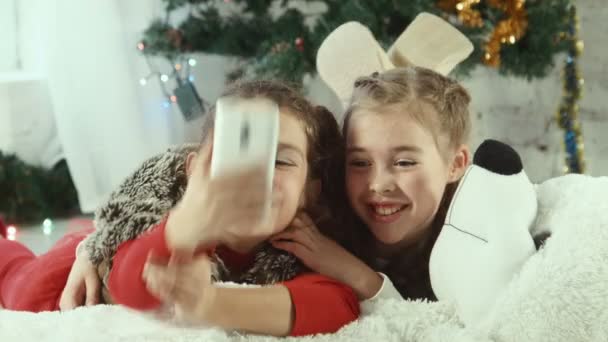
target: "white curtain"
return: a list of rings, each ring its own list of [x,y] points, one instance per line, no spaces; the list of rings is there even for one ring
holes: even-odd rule
[[[143,31],[153,19],[164,14],[162,2],[143,0],[128,1],[112,0],[17,0],[23,68],[26,74],[42,75],[36,81],[48,93],[46,113],[55,117],[50,123],[43,123],[40,115],[35,121],[47,131],[57,132],[55,138],[60,144],[60,150],[54,149],[53,154],[65,157],[77,189],[82,212],[92,212],[126,176],[130,173],[145,159],[171,145],[197,139],[200,121],[185,122],[176,108],[165,108],[161,105],[164,100],[157,82],[153,80],[143,88],[138,81],[151,70],[135,47]],[[222,87],[224,79],[225,60],[215,57],[201,57],[194,74],[199,90],[208,101],[213,101]],[[15,125],[34,127],[13,111],[13,117],[6,120]],[[29,143],[14,136],[12,143],[18,153]],[[157,59],[154,64],[168,72],[168,65]],[[34,153],[45,154],[44,148],[29,147]]]
[[[141,112],[133,85],[136,79],[129,67],[122,37],[122,24],[118,15],[116,2],[99,0],[88,1],[66,0],[38,2],[42,31],[46,59],[45,63],[50,95],[56,120],[58,134],[74,181],[78,191],[81,209],[86,212],[93,211],[112,188],[148,154],[147,144]]]

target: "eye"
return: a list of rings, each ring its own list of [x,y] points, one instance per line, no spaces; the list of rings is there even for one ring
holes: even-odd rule
[[[394,162],[394,166],[403,167],[410,167],[418,164],[417,163],[417,162],[411,160],[399,159]]]
[[[275,164],[276,167],[289,167],[296,166],[296,164],[288,160],[284,159],[276,159]]]
[[[354,159],[350,161],[349,161],[348,165],[357,168],[364,168],[370,166],[371,164],[369,161],[361,159]]]

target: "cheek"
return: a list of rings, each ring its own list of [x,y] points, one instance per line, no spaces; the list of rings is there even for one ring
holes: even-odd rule
[[[345,183],[346,191],[348,196],[351,200],[366,190],[368,181],[365,173],[361,172],[351,172],[347,171],[345,177]]]
[[[446,185],[446,180],[443,174],[437,172],[433,172],[429,170],[421,170],[420,172],[412,173],[408,178],[403,180],[403,187],[407,189],[409,195],[417,199],[420,205],[420,202],[435,206],[439,203]]]
[[[305,195],[305,179],[306,175],[300,175],[299,173],[284,171],[277,171],[275,174],[275,178],[273,184],[273,193],[280,195],[281,200],[278,214],[281,221],[287,220],[291,221],[297,210],[302,202]]]

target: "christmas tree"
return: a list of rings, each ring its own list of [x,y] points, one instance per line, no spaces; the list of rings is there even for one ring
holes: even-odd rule
[[[245,73],[255,77],[272,77],[301,83],[304,74],[314,74],[316,52],[323,39],[336,27],[348,21],[358,21],[369,27],[380,42],[388,46],[421,11],[431,12],[446,18],[474,42],[475,51],[456,71],[464,74],[479,64],[498,68],[501,73],[530,79],[545,76],[553,66],[555,54],[566,50],[567,46],[559,37],[561,32],[567,31],[569,1],[563,0],[385,0],[364,1],[359,0],[300,1],[242,0],[164,0],[166,15],[161,19],[155,20],[145,32],[140,47],[147,56],[162,56],[173,62],[184,54],[199,52],[235,57],[241,59],[243,67],[233,73],[233,77],[240,77]],[[175,13],[187,14],[181,23],[172,23],[171,15]],[[323,7],[320,11],[311,13],[303,9]]]
[[[236,57],[242,65],[228,75],[229,81],[239,78],[275,78],[300,83],[306,74],[314,74],[317,49],[327,35],[341,24],[350,21],[359,21],[370,29],[386,49],[420,12],[430,12],[443,17],[465,34],[473,43],[475,48],[471,56],[457,67],[455,74],[466,74],[477,65],[495,68],[502,74],[529,79],[542,78],[554,67],[554,56],[562,51],[568,55],[564,69],[564,94],[555,120],[564,131],[564,147],[566,154],[566,173],[584,173],[583,143],[577,104],[580,97],[583,80],[578,71],[577,58],[582,51],[583,43],[577,37],[578,21],[574,5],[568,0],[332,0],[325,1],[246,0],[163,0],[166,11],[164,18],[155,20],[145,32],[138,48],[147,56],[163,56],[174,66],[171,75],[179,75],[180,59],[196,52]],[[186,87],[181,79],[175,77],[179,87],[171,97],[163,85],[167,108],[173,102],[193,103],[200,98],[192,86]],[[173,13],[186,14],[185,19],[176,23],[171,20]],[[170,77],[165,74],[159,74],[164,82]],[[186,112],[182,110],[187,118],[192,115]]]
[[[27,164],[12,154],[4,154],[0,151],[0,201],[0,218],[4,218],[5,222],[9,224],[16,223],[29,223],[39,221],[49,217],[63,217],[79,213],[77,193],[65,161],[61,161],[51,169],[45,169]]]

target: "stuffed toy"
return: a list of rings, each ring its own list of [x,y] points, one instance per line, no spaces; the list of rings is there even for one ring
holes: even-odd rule
[[[447,22],[437,16],[427,13],[420,13],[410,24],[387,51],[382,48],[368,28],[358,22],[348,22],[338,27],[328,35],[319,48],[316,59],[318,73],[323,80],[333,91],[339,99],[345,108],[348,103],[352,93],[355,80],[359,77],[369,75],[375,72],[382,72],[398,67],[404,67],[413,65],[430,69],[443,75],[447,75],[456,65],[468,57],[473,52],[473,46],[469,39]]]
[[[487,140],[478,149],[474,157],[474,164],[470,166],[460,183],[447,214],[446,222],[432,250],[429,268],[433,291],[438,299],[454,301],[464,322],[473,323],[491,309],[494,300],[536,249],[529,230],[536,217],[537,205],[535,189],[524,172],[519,155],[509,146],[494,140]],[[471,42],[460,32],[441,18],[427,13],[420,13],[385,53],[368,28],[356,22],[345,23],[332,32],[321,45],[317,54],[317,68],[320,76],[335,93],[345,107],[349,102],[355,80],[359,77],[400,67],[412,65],[424,67],[446,75],[459,63],[469,56],[473,49]]]
[[[491,309],[495,300],[526,261],[537,250],[529,230],[535,222],[538,207],[535,189],[524,170],[518,153],[511,147],[495,140],[485,140],[475,152],[473,163],[466,171],[457,188],[447,213],[444,225],[436,241],[431,254],[429,267],[432,287],[438,299],[452,301],[456,304],[458,314],[465,324],[475,324]]]

